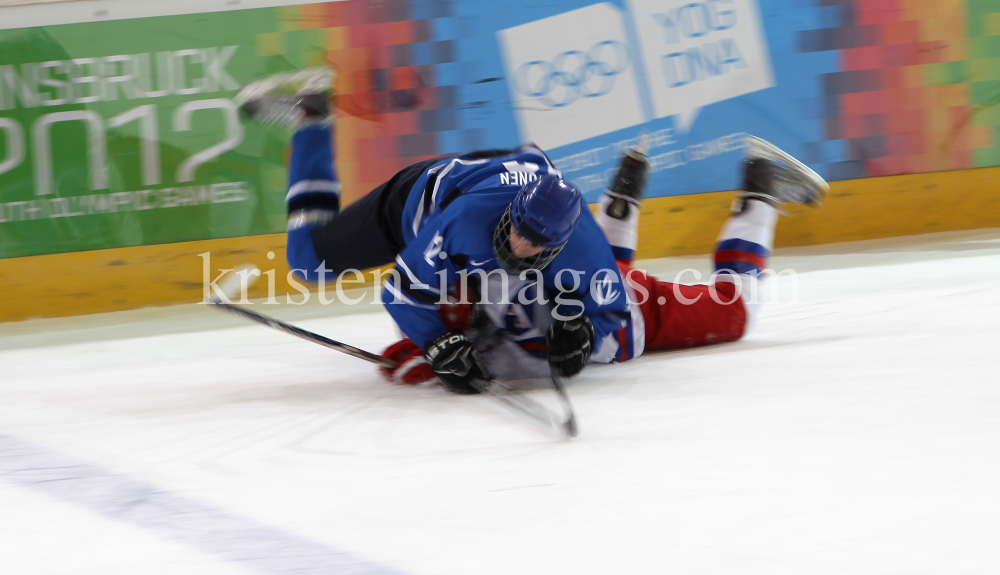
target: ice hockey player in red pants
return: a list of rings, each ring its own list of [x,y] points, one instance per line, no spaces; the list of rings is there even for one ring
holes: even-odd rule
[[[688,285],[661,281],[631,266],[638,239],[638,219],[648,162],[641,147],[626,151],[614,181],[601,200],[596,218],[613,251],[622,277],[627,282],[626,293],[641,314],[641,321],[633,321],[632,334],[619,330],[621,355],[615,361],[632,359],[645,351],[667,350],[736,341],[745,335],[760,305],[755,297],[759,273],[766,267],[781,204],[788,202],[816,206],[829,187],[816,173],[769,143],[748,136],[746,158],[743,162],[744,182],[728,219],[721,230],[714,255],[715,273],[709,284]],[[544,338],[530,337],[532,333],[544,333],[544,324],[533,330],[530,324],[544,323],[544,319],[516,309],[516,304],[504,310],[490,312],[496,304],[440,305],[442,317],[449,328],[470,329],[477,323],[491,323],[527,352],[537,356],[546,355]],[[400,362],[395,369],[381,369],[390,380],[401,383],[420,383],[435,380],[434,375],[417,345],[405,339],[385,350],[384,355]],[[517,311],[512,324],[511,310]]]

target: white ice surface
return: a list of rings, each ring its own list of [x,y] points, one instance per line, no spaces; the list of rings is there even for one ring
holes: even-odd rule
[[[229,513],[412,575],[723,573],[727,574],[998,573],[1000,563],[1000,231],[983,231],[779,251],[771,267],[799,271],[799,302],[767,305],[753,334],[735,344],[648,355],[621,365],[592,367],[570,384],[582,435],[570,442],[551,439],[495,408],[489,399],[387,384],[368,364],[201,306],[182,306],[78,318],[0,325],[0,434]],[[88,507],[0,474],[0,574],[251,573],[253,569],[124,520],[112,520]],[[395,340],[395,327],[378,305],[256,309],[376,352]],[[648,270],[667,280],[688,265],[709,272],[707,257],[646,261]],[[783,296],[793,286],[781,279]]]

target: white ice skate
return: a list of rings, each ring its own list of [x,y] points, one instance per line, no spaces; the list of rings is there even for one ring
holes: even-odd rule
[[[734,202],[733,209],[734,213],[741,213],[747,199],[756,199],[778,208],[784,203],[795,203],[815,207],[819,206],[829,187],[826,181],[814,171],[801,162],[772,144],[755,136],[747,136],[745,143],[744,183],[743,189]]]
[[[242,111],[262,123],[295,126],[304,121],[320,122],[329,120],[330,112],[329,100],[336,71],[328,67],[317,67],[270,75],[252,81],[240,89],[233,99]]]

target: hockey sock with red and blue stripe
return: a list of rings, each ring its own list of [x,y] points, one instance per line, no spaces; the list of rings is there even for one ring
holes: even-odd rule
[[[631,209],[624,218],[618,219],[607,214],[608,207],[614,199],[606,194],[601,197],[598,211],[595,216],[596,221],[611,245],[615,259],[627,265],[631,265],[637,247],[638,233],[638,222],[640,213],[640,209]]]
[[[767,260],[773,248],[774,231],[778,215],[777,209],[758,200],[747,200],[746,204],[741,212],[730,216],[720,233],[714,257],[715,269],[721,275],[725,273],[756,277],[767,265]]]

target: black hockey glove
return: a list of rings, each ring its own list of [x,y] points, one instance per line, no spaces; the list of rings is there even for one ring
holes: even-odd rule
[[[488,380],[487,371],[473,345],[459,329],[455,329],[427,343],[424,357],[434,372],[442,382],[445,388],[454,393],[463,394],[474,394],[479,392],[471,383],[472,379]]]
[[[566,377],[571,377],[582,371],[589,361],[596,339],[595,332],[591,321],[585,314],[568,321],[556,321],[548,330],[546,336],[548,347],[549,365],[556,371]]]

